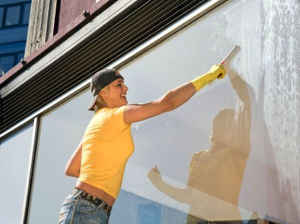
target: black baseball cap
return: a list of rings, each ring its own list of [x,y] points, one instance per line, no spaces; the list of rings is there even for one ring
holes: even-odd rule
[[[119,78],[124,79],[119,73],[119,72],[114,69],[104,69],[99,71],[94,74],[90,83],[90,88],[93,98],[91,102],[88,107],[88,110],[94,111],[93,110],[98,97],[98,92],[99,94],[100,90],[114,81]]]

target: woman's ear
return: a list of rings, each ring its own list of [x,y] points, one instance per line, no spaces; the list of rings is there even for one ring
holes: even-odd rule
[[[98,97],[98,98],[102,98],[100,99],[105,103],[103,104],[107,105],[109,96],[107,95],[109,95],[108,90],[108,88],[104,87],[106,88],[104,88],[99,92]]]
[[[107,92],[107,88],[102,89],[99,93],[98,96],[102,98],[102,99],[106,97],[108,93]]]

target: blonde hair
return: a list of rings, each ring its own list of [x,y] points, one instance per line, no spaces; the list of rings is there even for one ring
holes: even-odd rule
[[[98,93],[98,95],[94,108],[93,107],[94,112],[96,112],[101,109],[107,107],[107,104],[106,103],[100,95]],[[106,86],[102,89],[101,89],[100,93],[101,91],[105,91],[109,90],[109,86],[108,85]]]

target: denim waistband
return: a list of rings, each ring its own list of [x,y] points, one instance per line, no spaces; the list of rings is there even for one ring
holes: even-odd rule
[[[79,196],[83,199],[88,201],[92,203],[96,206],[105,211],[108,215],[109,216],[111,212],[112,208],[113,207],[107,204],[107,203],[100,199],[87,193],[84,191],[78,189],[74,189],[73,191],[73,195]]]

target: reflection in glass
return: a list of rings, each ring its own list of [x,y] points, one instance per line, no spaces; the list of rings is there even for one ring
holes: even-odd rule
[[[118,202],[114,206],[113,213],[110,220],[111,224],[129,223],[136,224],[171,224],[184,223],[186,215],[185,213],[156,202],[147,198],[138,195],[124,190],[121,191],[118,197]]]
[[[212,129],[210,138],[211,144],[209,149],[195,153],[191,160],[190,165],[188,183],[186,189],[181,189],[164,182],[157,167],[153,168],[148,175],[155,187],[167,195],[176,200],[190,205],[189,214],[185,223],[196,224],[206,220],[210,221],[225,220],[241,220],[238,207],[238,202],[246,164],[250,151],[251,102],[245,82],[233,71],[228,73],[232,85],[239,99],[239,107],[237,110],[227,109],[220,111],[213,120]]]
[[[26,193],[29,169],[30,154],[31,150],[32,132],[32,125],[30,125],[6,139],[1,142],[0,147],[0,167],[1,165],[0,174],[1,178],[0,185],[1,198],[0,203],[0,223],[21,223],[23,216],[23,207]]]
[[[6,15],[5,24],[7,26],[15,25],[19,24],[20,16],[20,14],[21,6],[15,6],[13,7],[9,7],[8,6]]]

